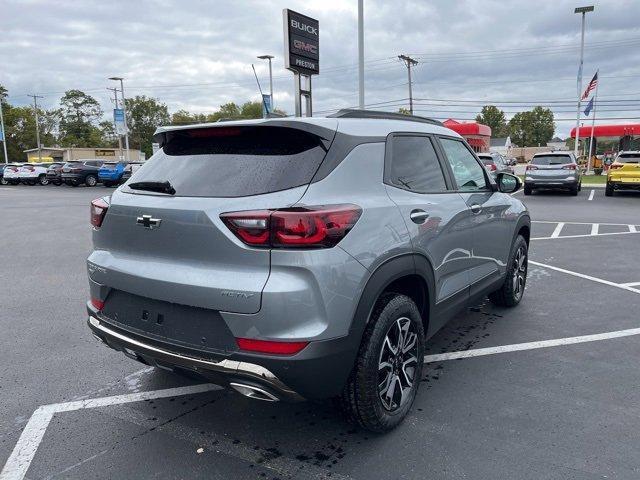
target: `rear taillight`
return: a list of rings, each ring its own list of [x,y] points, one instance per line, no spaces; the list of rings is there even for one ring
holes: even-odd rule
[[[267,341],[242,338],[236,338],[237,345],[241,350],[259,353],[286,355],[292,355],[298,353],[307,346],[310,342],[295,342]]]
[[[573,164],[569,164],[562,167],[564,169],[572,170],[576,170],[577,169],[577,165]]]
[[[618,164],[615,163],[611,164],[609,168],[612,170],[618,169],[623,167],[623,164]]]
[[[494,164],[485,164],[485,167],[490,171],[496,171],[497,169],[496,165]]]
[[[91,225],[95,228],[100,228],[102,224],[107,211],[109,205],[105,198],[99,198],[92,201],[90,205],[90,219]]]
[[[537,170],[538,168],[537,166],[531,165],[527,165],[526,168],[527,171],[532,170]]]
[[[97,309],[99,311],[101,311],[103,309],[104,305],[104,301],[94,298],[91,298],[91,305]]]
[[[287,248],[330,248],[339,243],[353,227],[361,215],[361,208],[355,205],[331,205],[327,206],[301,207],[284,209],[235,212],[224,213],[220,217],[230,230],[241,240],[248,245],[264,247]]]

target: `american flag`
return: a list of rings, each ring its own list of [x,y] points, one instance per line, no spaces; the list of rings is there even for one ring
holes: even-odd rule
[[[581,98],[581,100],[585,100],[589,96],[590,92],[596,88],[598,83],[598,72],[596,72],[594,76],[588,85],[583,94]]]

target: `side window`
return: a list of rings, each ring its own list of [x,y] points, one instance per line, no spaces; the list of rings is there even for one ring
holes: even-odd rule
[[[461,141],[445,138],[440,138],[440,141],[450,164],[459,190],[470,191],[485,190],[487,187],[484,169],[476,160],[470,152]]]
[[[419,193],[436,192],[442,192],[447,190],[443,172],[431,140],[427,137],[419,136],[397,136],[392,138],[391,149],[391,163],[388,173],[388,183],[403,189]]]

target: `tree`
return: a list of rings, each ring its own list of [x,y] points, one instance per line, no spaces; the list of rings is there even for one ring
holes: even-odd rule
[[[59,144],[67,147],[77,146],[82,147],[101,146],[103,142],[101,130],[98,125],[103,115],[103,112],[97,100],[91,96],[79,90],[68,90],[61,99],[59,114],[60,118],[59,129]]]
[[[410,115],[410,110],[404,107],[400,107],[398,110],[398,113],[406,115]]]
[[[555,131],[554,117],[553,113],[550,109],[537,106],[531,112],[530,121],[531,119],[531,134],[533,146],[544,146],[553,138]]]
[[[153,134],[158,126],[171,124],[171,119],[166,104],[160,102],[156,99],[147,97],[145,95],[126,99],[127,120],[129,131],[130,147],[134,148],[138,148],[146,154],[147,158],[151,156],[152,150]]]
[[[4,104],[6,102],[7,94],[8,96],[8,91],[4,86],[0,84],[0,102],[1,100]]]
[[[544,145],[552,139],[555,131],[554,118],[552,110],[538,106],[531,111],[516,113],[508,124],[508,132],[511,138],[512,142],[521,147]]]
[[[171,119],[171,125],[184,125],[201,123],[205,123],[209,121],[210,116],[203,113],[191,113],[185,110],[180,110],[172,114]]]
[[[24,150],[37,148],[35,118],[33,108],[28,106],[18,107],[13,106],[7,103],[3,103],[3,113],[6,132],[5,132],[8,157],[11,162],[25,161],[25,157]],[[40,131],[41,144],[49,146],[55,144],[55,138],[54,133],[57,123],[57,111],[38,110]]]
[[[493,105],[488,105],[483,107],[480,113],[476,117],[476,122],[489,126],[491,129],[493,137],[500,137],[505,135],[507,131],[507,124],[504,112]]]

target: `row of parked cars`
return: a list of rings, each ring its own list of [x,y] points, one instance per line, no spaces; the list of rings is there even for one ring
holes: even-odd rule
[[[68,162],[36,163],[18,163],[0,164],[0,184],[5,185],[9,184],[46,185],[50,184],[59,185],[65,184],[73,186],[83,185],[94,186],[100,183],[107,187],[119,185],[128,179],[143,163],[139,162],[108,161],[89,159]]]

